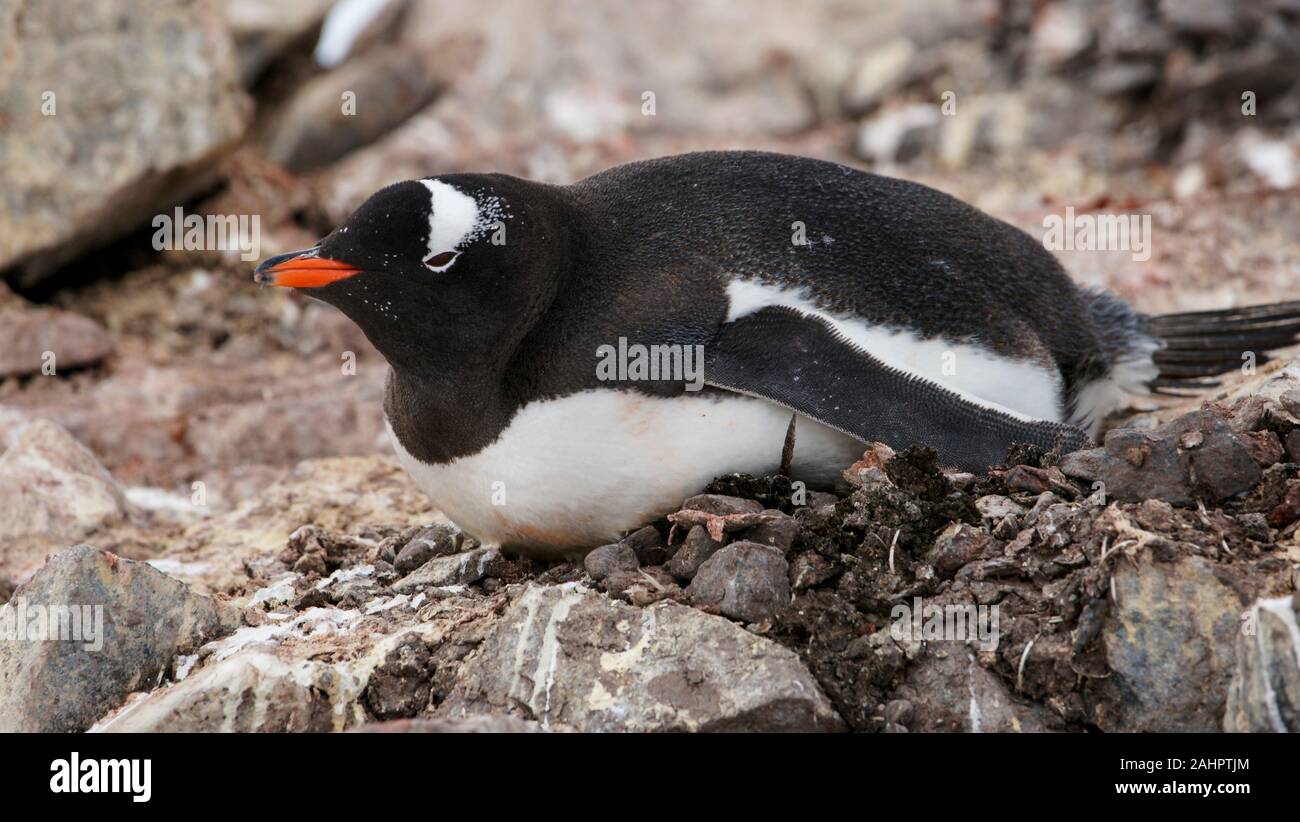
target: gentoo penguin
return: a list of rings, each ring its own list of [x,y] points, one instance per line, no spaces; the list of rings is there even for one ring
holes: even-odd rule
[[[1144,316],[1108,293],[1076,287],[1041,241],[934,189],[814,159],[755,152],[704,152],[627,164],[563,187],[497,174],[452,174],[393,184],[379,191],[314,248],[265,260],[254,276],[261,283],[307,289],[355,321],[391,365],[384,408],[397,455],[420,486],[455,523],[483,541],[526,551],[570,553],[605,543],[672,510],[719,475],[778,471],[789,426],[796,423],[791,477],[813,486],[831,483],[874,440],[899,448],[925,442],[951,466],[977,471],[1000,462],[1015,441],[1071,450],[1084,446],[1126,394],[1200,387],[1198,379],[1240,366],[1242,353],[1294,343],[1300,303],[1203,313]],[[693,355],[703,356],[702,372],[688,373]]]

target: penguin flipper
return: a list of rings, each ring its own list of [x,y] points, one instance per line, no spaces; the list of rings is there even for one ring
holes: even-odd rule
[[[1063,453],[1089,446],[1089,439],[1081,429],[1050,421],[1025,421],[1004,412],[976,404],[935,383],[888,366],[840,334],[822,320],[786,307],[767,307],[724,325],[705,349],[704,381],[711,386],[766,399],[865,442],[881,441],[898,450],[919,443],[937,449],[942,464],[977,472],[1002,463],[1012,443],[1032,443],[1046,450],[1057,448]]]

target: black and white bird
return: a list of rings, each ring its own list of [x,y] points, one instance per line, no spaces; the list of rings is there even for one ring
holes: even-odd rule
[[[266,260],[256,271],[257,282],[307,289],[354,320],[391,365],[384,408],[397,455],[418,484],[455,523],[485,542],[522,550],[567,552],[600,545],[673,509],[720,474],[778,471],[792,413],[797,421],[791,476],[814,486],[831,483],[871,442],[932,445],[949,465],[977,471],[1000,462],[1015,441],[1070,450],[1084,446],[1127,395],[1204,387],[1204,378],[1241,366],[1242,354],[1292,344],[1300,327],[1300,303],[1160,316],[1141,315],[1109,293],[1077,287],[1039,240],[938,190],[817,160],[757,152],[703,152],[623,165],[563,187],[497,174],[452,174],[394,184],[376,193],[315,248]],[[659,353],[703,351],[703,391],[678,372],[638,381],[635,369],[601,369],[602,356],[639,347]]]

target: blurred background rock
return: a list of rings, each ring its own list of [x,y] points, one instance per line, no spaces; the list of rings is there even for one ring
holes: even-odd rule
[[[1128,252],[1060,251],[1062,262],[1081,282],[1106,285],[1146,310],[1192,309],[1296,297],[1300,260],[1297,152],[1300,148],[1300,0],[881,0],[592,2],[588,0],[48,0],[0,0],[0,269],[10,288],[0,298],[0,416],[8,445],[40,418],[68,429],[128,489],[111,514],[158,529],[192,516],[191,483],[203,482],[209,511],[221,511],[259,492],[300,459],[381,453],[383,361],[334,309],[292,293],[255,288],[238,250],[154,251],[150,220],[179,206],[198,214],[259,215],[262,256],[310,245],[378,188],[396,180],[454,171],[501,171],[553,182],[569,182],[621,162],[699,149],[757,148],[816,156],[931,184],[1041,236],[1043,215],[1065,210],[1150,213],[1154,222],[1153,256],[1137,263]],[[57,513],[44,510],[9,534],[40,533]],[[41,373],[46,350],[57,353],[57,374]],[[31,471],[32,461],[13,459],[0,472]]]

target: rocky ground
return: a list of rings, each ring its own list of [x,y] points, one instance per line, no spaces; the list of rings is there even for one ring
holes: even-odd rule
[[[1299,726],[1300,362],[1279,361],[1230,378],[1213,396],[1175,403],[1143,399],[1114,420],[1102,448],[1063,456],[1014,448],[1005,465],[978,476],[945,474],[924,449],[867,451],[835,494],[807,492],[785,477],[721,477],[674,513],[575,563],[541,564],[477,545],[450,525],[395,464],[382,437],[383,360],[337,311],[294,294],[257,289],[236,250],[153,252],[148,217],[182,203],[198,213],[260,215],[262,256],[310,244],[384,182],[443,171],[490,168],[563,183],[622,161],[700,148],[752,147],[808,154],[919,180],[953,193],[1033,233],[1062,208],[1151,214],[1154,255],[1141,263],[1125,252],[1059,252],[1076,280],[1112,288],[1145,311],[1190,310],[1295,297],[1299,267],[1294,13],[1283,4],[1053,3],[914,3],[855,11],[816,2],[794,20],[767,2],[736,9],[688,2],[643,19],[629,6],[396,3],[362,32],[349,59],[327,72],[307,60],[330,3],[311,0],[261,6],[232,0],[185,14],[173,3],[90,37],[94,19],[119,20],[112,4],[87,4],[81,34],[29,4],[0,2],[0,53],[21,57],[0,99],[0,146],[0,264],[11,289],[0,288],[0,590],[0,628],[35,605],[103,605],[105,642],[93,655],[73,643],[0,642],[0,730],[104,730],[1294,730]],[[951,609],[998,606],[996,642],[894,635],[894,609],[917,600]],[[81,75],[56,85],[36,70],[81,36]],[[62,113],[47,119],[14,104],[53,86]],[[363,117],[338,117],[340,91],[355,91]],[[1260,112],[1242,121],[1241,89],[1259,94]],[[958,116],[942,113],[943,92],[956,89]],[[659,113],[643,115],[643,91],[654,90]]]

